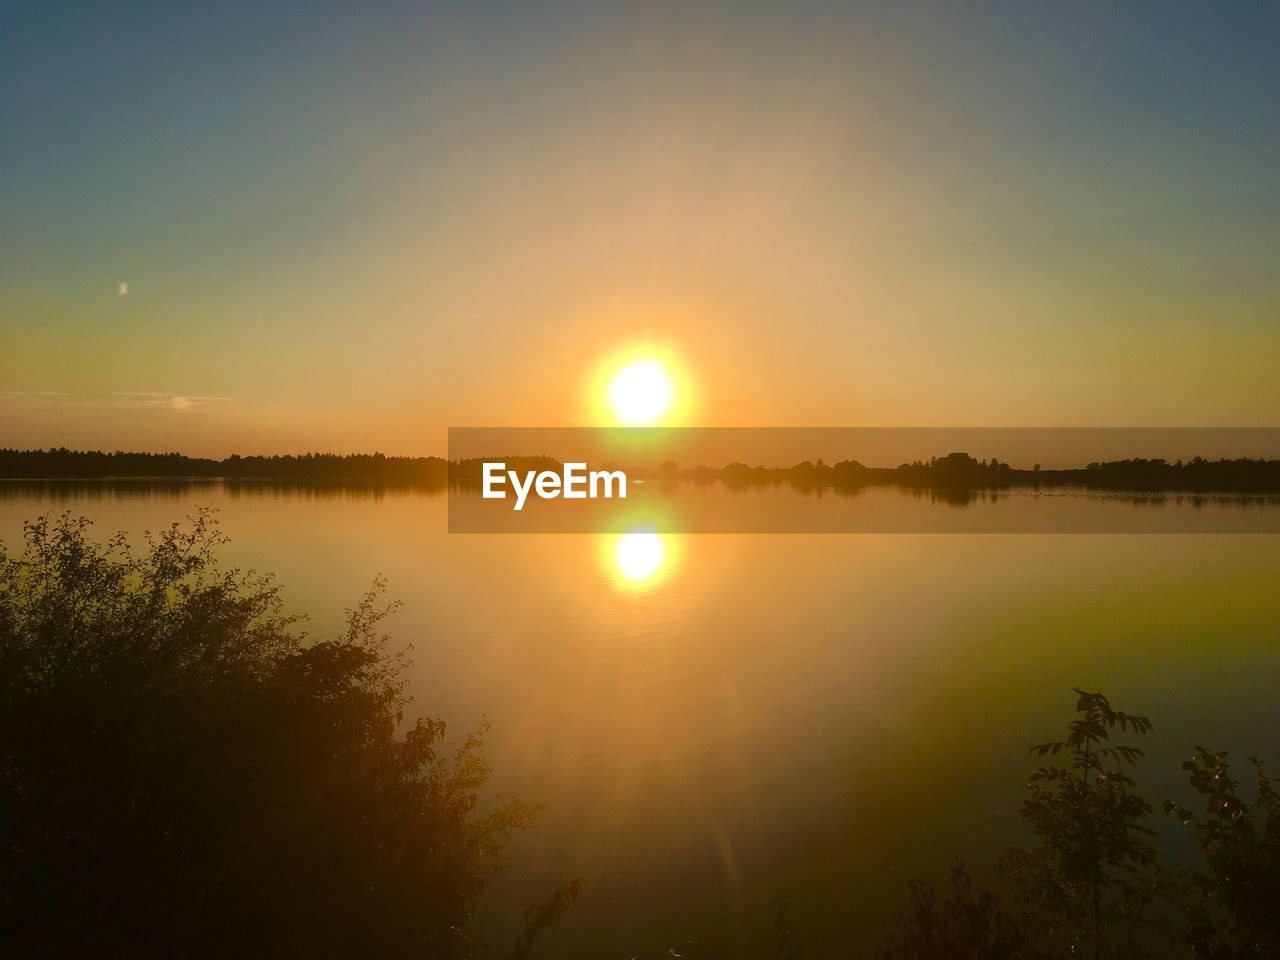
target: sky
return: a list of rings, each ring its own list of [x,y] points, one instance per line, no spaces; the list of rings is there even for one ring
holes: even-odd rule
[[[1280,10],[1273,4],[394,4],[7,4],[0,22],[0,446],[176,450],[200,456],[318,450],[442,454],[448,426],[564,426],[596,423],[600,370],[621,355],[657,349],[680,369],[683,424],[724,426],[1280,426]]]

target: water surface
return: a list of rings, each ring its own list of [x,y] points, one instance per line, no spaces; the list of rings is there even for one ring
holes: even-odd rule
[[[956,853],[984,872],[998,843],[1019,836],[1016,808],[1030,763],[1025,747],[1055,735],[1072,707],[1071,686],[1103,690],[1125,710],[1150,713],[1156,723],[1138,779],[1151,797],[1183,796],[1176,764],[1198,744],[1226,747],[1237,757],[1280,752],[1280,536],[1240,534],[670,535],[654,541],[583,535],[449,536],[445,497],[424,492],[212,483],[0,483],[0,539],[13,546],[25,518],[66,510],[92,518],[100,535],[160,528],[203,505],[218,508],[230,562],[278,574],[292,610],[309,613],[311,633],[327,636],[378,572],[404,606],[388,624],[396,645],[413,645],[410,679],[417,709],[446,718],[456,736],[488,719],[495,789],[546,804],[537,828],[512,846],[510,868],[489,899],[495,941],[506,940],[516,908],[568,877],[585,876],[591,887],[547,946],[594,957],[767,955],[770,899],[785,895],[812,953],[878,941],[904,899],[908,877],[940,874]],[[786,487],[757,492],[762,509],[791,510]],[[1231,516],[1238,529],[1277,513],[1274,501]],[[1146,509],[1233,510],[1237,505],[1169,500]],[[1174,849],[1186,838],[1166,827]],[[938,500],[933,510],[968,509]]]

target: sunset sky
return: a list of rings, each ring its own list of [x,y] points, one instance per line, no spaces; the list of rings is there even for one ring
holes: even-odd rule
[[[447,426],[592,424],[600,369],[630,351],[659,350],[679,366],[685,422],[712,425],[1280,425],[1280,20],[1273,5],[997,4],[976,9],[841,5],[511,4],[249,5],[6,4],[0,14],[0,446],[177,449],[202,456],[311,449],[443,453]]]

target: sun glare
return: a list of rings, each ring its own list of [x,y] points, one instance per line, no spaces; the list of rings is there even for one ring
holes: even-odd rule
[[[664,553],[662,541],[656,532],[630,532],[619,537],[615,550],[615,558],[618,571],[625,580],[632,583],[641,583],[652,579],[662,567]]]
[[[667,412],[671,405],[673,392],[671,380],[663,366],[658,361],[646,360],[629,363],[614,375],[609,388],[609,398],[614,412],[621,422],[630,425],[650,425]]]
[[[686,425],[696,413],[697,386],[686,358],[673,344],[657,340],[647,339],[621,342],[593,368],[586,386],[590,424],[603,427],[672,427]]]

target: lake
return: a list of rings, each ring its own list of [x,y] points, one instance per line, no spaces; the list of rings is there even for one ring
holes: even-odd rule
[[[449,535],[447,497],[418,491],[214,483],[0,483],[0,537],[12,548],[25,518],[66,510],[92,518],[98,535],[158,529],[203,505],[217,508],[231,563],[277,574],[292,610],[310,615],[309,632],[327,636],[379,572],[403,606],[388,623],[395,646],[413,645],[409,678],[417,711],[446,718],[457,738],[487,719],[495,790],[546,805],[536,828],[512,844],[509,867],[487,898],[496,943],[512,935],[519,906],[575,875],[591,884],[545,949],[602,957],[769,955],[772,899],[788,898],[796,931],[815,953],[877,943],[905,903],[908,878],[941,875],[956,854],[986,878],[998,844],[1021,836],[1016,810],[1032,762],[1026,747],[1058,736],[1073,707],[1072,686],[1103,691],[1123,710],[1150,714],[1155,723],[1137,779],[1150,797],[1188,799],[1177,766],[1198,744],[1229,749],[1236,758],[1280,752],[1280,536],[1249,533],[729,535]],[[1198,512],[1195,529],[1277,530],[1280,502],[1169,498],[1129,509]],[[802,494],[781,486],[754,492],[760,510],[792,511]],[[915,500],[911,510],[965,511],[953,502]],[[1159,821],[1170,849],[1188,846],[1178,827]]]

